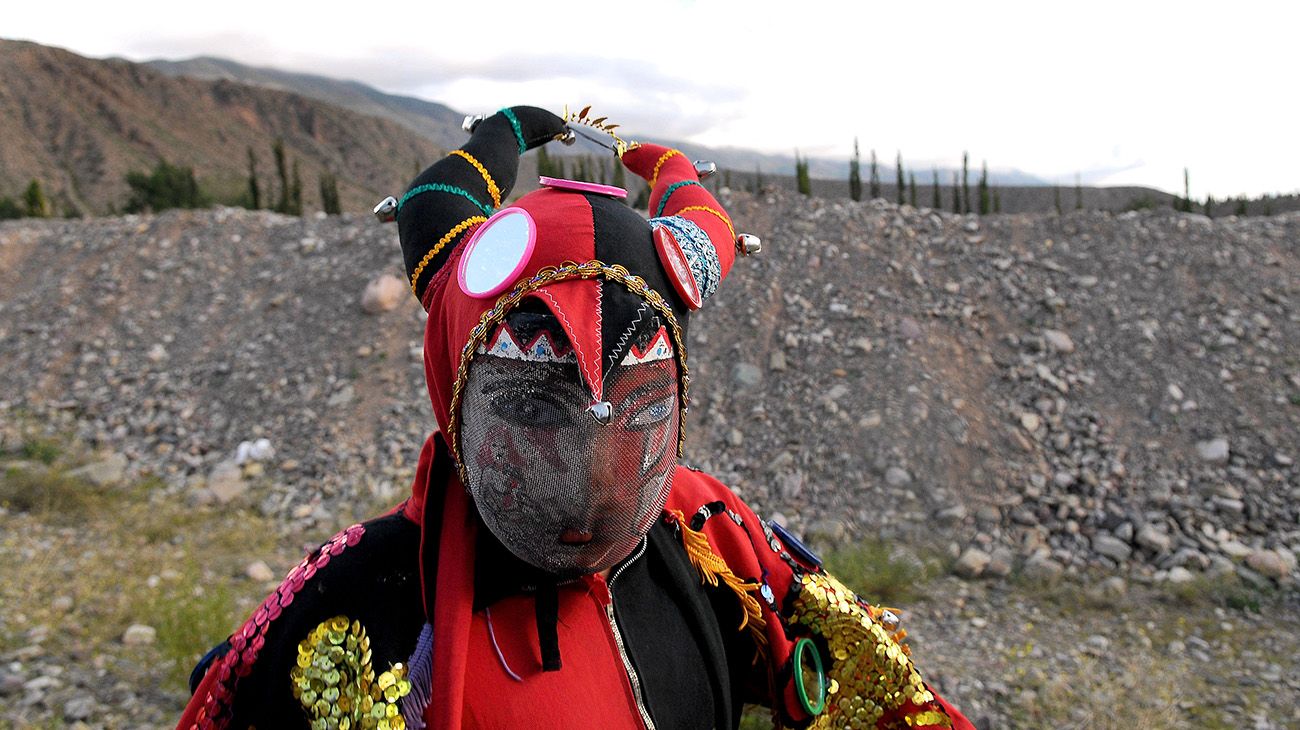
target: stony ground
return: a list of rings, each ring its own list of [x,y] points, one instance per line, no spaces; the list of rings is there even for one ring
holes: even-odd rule
[[[1300,215],[1218,220],[1161,212],[962,217],[881,203],[837,203],[774,192],[723,196],[740,229],[763,237],[765,253],[738,263],[730,279],[691,324],[694,403],[688,422],[688,457],[828,550],[862,591],[904,605],[920,664],[967,710],[993,727],[1285,727],[1300,724],[1295,551],[1300,548],[1300,276]],[[363,290],[381,274],[401,274],[394,231],[358,217],[297,218],[226,209],[88,221],[17,222],[0,225],[0,433],[5,466],[0,492],[4,590],[0,624],[0,725],[164,726],[183,701],[183,668],[227,630],[309,543],[400,498],[430,421],[418,354],[422,315],[409,296],[362,309]]]

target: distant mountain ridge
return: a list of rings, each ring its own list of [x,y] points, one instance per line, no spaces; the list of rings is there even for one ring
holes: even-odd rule
[[[425,137],[441,148],[452,148],[460,145],[466,137],[460,126],[465,115],[444,105],[408,96],[389,94],[357,81],[343,80],[312,74],[291,72],[265,67],[254,67],[218,57],[204,56],[181,60],[150,60],[143,65],[171,76],[213,80],[223,80],[287,91],[359,113],[394,121]]]
[[[278,196],[280,187],[271,153],[273,140],[282,138],[290,165],[297,164],[305,211],[320,210],[318,180],[325,171],[337,175],[343,208],[362,211],[380,197],[401,189],[420,168],[445,153],[445,148],[393,121],[359,113],[295,93],[225,80],[206,80],[166,75],[149,67],[118,59],[98,60],[34,43],[0,39],[0,182],[0,196],[18,197],[31,179],[39,180],[57,215],[101,214],[122,208],[129,191],[124,179],[129,171],[148,171],[160,160],[193,168],[201,187],[219,202],[237,201],[248,187],[248,150],[256,155],[264,208]]]
[[[334,79],[313,74],[250,66],[222,58],[204,56],[181,60],[152,60],[145,64],[166,74],[205,79],[222,79],[289,91],[361,113],[370,114],[395,121],[423,135],[441,147],[456,147],[465,139],[460,125],[465,115],[444,105],[412,97],[385,93],[358,81]],[[765,175],[793,174],[795,158],[790,154],[777,154],[732,147],[715,148],[682,141],[656,137],[647,130],[637,130],[636,139],[676,148],[696,159],[706,159],[733,171],[753,173],[758,168]],[[810,156],[810,175],[815,178],[848,179],[849,159]],[[991,184],[1025,186],[1048,185],[1046,181],[1020,171],[994,168],[989,171]],[[555,154],[589,154],[594,147],[581,144],[574,147],[554,150]],[[894,167],[881,164],[879,173],[883,181],[894,181]],[[918,183],[930,181],[932,168],[916,168]],[[941,183],[950,183],[954,169],[939,167]],[[866,183],[869,151],[864,147],[861,175]],[[972,185],[980,172],[972,167],[970,174]]]

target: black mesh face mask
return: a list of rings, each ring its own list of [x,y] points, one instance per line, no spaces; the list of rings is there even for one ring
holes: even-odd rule
[[[461,412],[461,447],[470,491],[484,524],[506,548],[525,562],[562,577],[594,573],[611,567],[631,553],[659,515],[670,491],[680,424],[677,365],[666,336],[642,334],[643,346],[606,371],[602,396],[612,409],[605,423],[594,414],[592,396],[558,327],[529,327],[549,319],[541,315],[513,315],[471,365]]]

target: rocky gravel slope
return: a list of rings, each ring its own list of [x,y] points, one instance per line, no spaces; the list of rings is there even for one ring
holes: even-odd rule
[[[776,515],[823,546],[879,537],[921,555],[939,555],[961,577],[1051,584],[1061,576],[1087,584],[1110,574],[1157,590],[1230,574],[1259,590],[1292,589],[1300,533],[1300,214],[1220,220],[1167,212],[960,216],[887,204],[834,202],[772,191],[762,195],[723,192],[738,229],[764,238],[763,255],[740,261],[715,298],[693,319],[690,337],[694,405],[688,418],[688,461],[718,474],[764,513]],[[380,278],[402,273],[394,230],[360,217],[290,218],[264,212],[222,209],[86,221],[25,221],[0,224],[0,432],[12,442],[23,423],[70,435],[101,453],[89,468],[158,476],[176,501],[250,507],[308,535],[331,528],[345,515],[364,516],[401,498],[431,419],[419,355],[423,313],[399,285],[388,291]],[[989,638],[977,636],[1007,601],[972,585],[969,610],[936,614],[928,631],[964,661],[987,652]],[[1003,721],[982,680],[961,680],[952,666],[960,694]],[[1278,708],[1300,688],[1294,662],[1255,657],[1257,666],[1290,682]],[[1069,656],[1106,654],[1082,639]],[[1028,689],[997,679],[1002,698]],[[1296,621],[1293,599],[1282,600],[1288,622]],[[1016,617],[992,619],[1012,631]]]

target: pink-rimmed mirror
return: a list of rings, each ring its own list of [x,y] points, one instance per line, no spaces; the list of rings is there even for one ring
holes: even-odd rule
[[[511,207],[499,211],[479,227],[468,242],[459,262],[458,275],[459,286],[466,295],[476,298],[488,298],[496,295],[508,288],[525,268],[535,248],[537,231],[535,222],[526,210]]]

